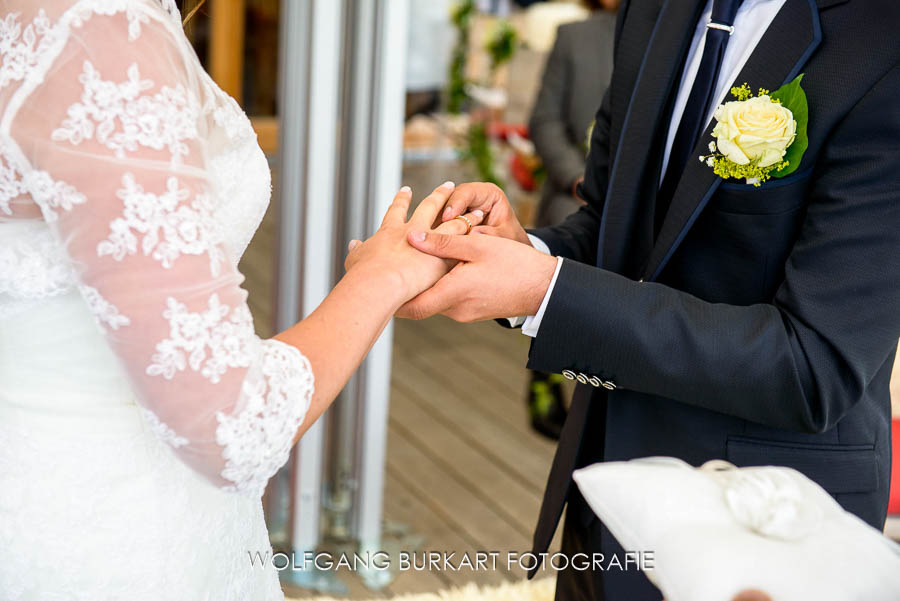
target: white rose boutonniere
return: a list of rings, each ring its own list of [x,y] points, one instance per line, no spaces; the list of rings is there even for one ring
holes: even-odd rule
[[[714,115],[718,123],[711,134],[716,138],[718,150],[729,160],[739,165],[746,165],[754,161],[761,169],[781,162],[788,147],[793,143],[796,133],[796,122],[791,111],[777,102],[772,101],[767,94],[742,101],[728,102],[718,107]]]
[[[699,157],[722,178],[744,179],[747,183],[757,186],[770,178],[784,177],[796,170],[808,145],[807,133],[808,107],[805,93],[800,85],[802,74],[791,82],[771,93],[763,88],[755,98],[746,83],[740,87],[732,88],[731,93],[737,100],[724,103],[717,108],[714,114],[716,122],[712,135],[716,140],[709,144],[710,155]]]

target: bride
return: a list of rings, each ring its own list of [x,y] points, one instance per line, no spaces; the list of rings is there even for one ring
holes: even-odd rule
[[[255,336],[237,264],[267,207],[270,193],[269,169],[246,116],[203,70],[182,31],[175,0],[0,0],[0,479],[0,589],[4,600],[281,600],[276,571],[251,566],[248,554],[270,550],[260,498],[267,481],[286,461],[291,447],[336,396],[396,310],[447,272],[443,261],[416,251],[406,243],[407,230],[430,228],[452,189],[447,183],[424,200],[407,223],[410,190],[400,190],[376,235],[355,245],[352,265],[333,291],[308,318],[267,341]],[[440,228],[466,226],[456,219]]]

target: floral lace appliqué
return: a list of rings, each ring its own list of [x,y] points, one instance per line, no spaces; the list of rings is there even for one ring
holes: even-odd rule
[[[251,314],[246,304],[232,308],[220,302],[217,293],[209,298],[207,310],[201,312],[191,313],[184,304],[171,297],[167,298],[167,308],[163,313],[169,324],[169,337],[159,342],[146,373],[152,376],[160,375],[167,379],[172,379],[177,371],[183,371],[189,367],[215,384],[228,368],[249,367],[258,349]]]
[[[255,133],[249,120],[234,99],[222,93],[221,95],[217,95],[221,103],[216,105],[212,112],[214,122],[224,130],[229,139],[234,140],[239,140],[255,136]]]
[[[121,314],[117,307],[104,298],[102,296],[97,289],[86,285],[80,285],[79,289],[88,307],[95,318],[101,330],[105,327],[115,330],[125,326],[130,325],[131,321],[127,316]]]
[[[23,28],[19,20],[19,13],[14,12],[7,14],[5,18],[0,21],[0,89],[15,81],[21,81],[36,68],[40,57],[52,43],[54,37],[48,34],[52,32],[51,23],[44,10],[40,9],[32,22]]]
[[[126,81],[119,83],[103,80],[91,61],[85,61],[79,80],[84,86],[81,101],[70,106],[67,112],[68,116],[52,134],[52,139],[78,145],[84,140],[94,138],[114,152],[118,158],[125,158],[128,152],[134,152],[141,146],[156,150],[169,149],[173,164],[179,164],[188,151],[186,140],[196,139],[199,105],[195,98],[180,84],[175,87],[162,86],[157,93],[151,95],[143,94],[154,87],[154,81],[141,78],[136,62],[128,68]]]
[[[37,169],[32,169],[23,174],[20,185],[23,190],[27,191],[40,208],[46,222],[51,223],[57,220],[58,216],[56,209],[71,210],[75,206],[87,202],[87,198],[72,186],[62,181],[54,180],[47,172]]]
[[[9,163],[0,149],[0,213],[4,213],[7,215],[12,215],[12,210],[9,203],[14,199],[27,193],[21,174]]]
[[[235,484],[230,489],[257,496],[261,495],[269,478],[287,461],[294,438],[308,410],[314,390],[314,381],[312,369],[308,361],[295,347],[270,339],[261,342],[263,355],[260,372],[256,378],[248,377],[243,386],[245,405],[235,416],[217,412],[219,425],[216,431],[216,440],[223,448],[223,456],[226,461],[222,476]]]
[[[135,254],[138,249],[138,235],[142,253],[159,261],[166,269],[182,254],[195,255],[209,254],[210,270],[213,276],[218,276],[220,269],[220,264],[224,259],[224,253],[219,247],[219,228],[213,216],[212,202],[207,195],[196,195],[188,205],[190,190],[180,187],[177,177],[172,176],[167,179],[166,191],[159,195],[147,192],[136,181],[132,174],[126,173],[122,179],[122,187],[116,194],[124,203],[123,215],[110,222],[110,235],[97,245],[98,256],[112,255],[115,260],[120,261],[127,255]]]
[[[149,17],[141,5],[133,0],[81,0],[73,9],[72,24],[77,27],[81,26],[96,14],[110,16],[124,11],[128,22],[128,33],[129,41],[134,41],[138,39],[141,33],[141,26],[150,22]]]
[[[189,441],[184,437],[179,435],[168,425],[160,421],[156,414],[141,406],[139,410],[145,422],[150,429],[159,439],[173,448],[178,448],[187,445]]]
[[[34,224],[25,228],[20,235],[4,239],[0,247],[0,296],[5,294],[15,299],[45,299],[61,295],[72,289],[74,280],[73,271],[64,249],[43,224]]]

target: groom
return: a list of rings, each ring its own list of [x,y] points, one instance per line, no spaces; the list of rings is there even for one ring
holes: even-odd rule
[[[552,467],[534,539],[534,552],[546,551],[567,503],[562,549],[567,553],[622,553],[616,541],[591,512],[571,481],[572,470],[591,463],[657,455],[677,456],[695,465],[720,457],[740,466],[771,464],[795,467],[829,491],[842,506],[880,530],[886,514],[890,470],[889,379],[900,329],[900,157],[900,2],[883,0],[634,0],[624,2],[618,18],[613,79],[597,114],[581,195],[588,205],[559,226],[524,233],[502,192],[488,184],[461,185],[449,201],[444,220],[479,207],[489,213],[486,223],[464,238],[418,231],[409,242],[424,252],[461,261],[447,276],[404,308],[403,315],[420,318],[440,312],[462,321],[523,315],[523,332],[533,337],[528,368],[564,375],[579,382]],[[714,110],[733,86],[774,89],[802,74],[809,107],[808,147],[796,172],[756,187],[736,178],[725,181],[697,157],[709,154]],[[557,599],[660,600],[660,595],[639,572],[567,572],[559,574]]]

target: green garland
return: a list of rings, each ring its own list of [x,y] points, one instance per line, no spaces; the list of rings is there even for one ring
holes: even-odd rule
[[[457,31],[457,39],[451,57],[447,95],[447,111],[451,114],[460,114],[469,98],[465,88],[468,82],[465,75],[469,49],[472,21],[476,13],[474,0],[461,0],[452,8],[451,19]],[[476,122],[470,125],[466,135],[465,145],[459,154],[461,160],[472,163],[481,181],[490,182],[502,187],[501,180],[495,170],[495,159],[488,135],[486,123]],[[501,21],[485,45],[491,59],[490,73],[492,79],[498,68],[510,60],[515,52],[518,37],[515,30],[509,22]]]
[[[518,36],[514,27],[507,21],[500,21],[495,30],[485,46],[491,58],[491,76],[493,77],[499,67],[510,60],[515,53]]]
[[[462,0],[454,6],[451,15],[452,21],[457,30],[457,39],[452,54],[450,66],[447,99],[447,111],[452,114],[458,114],[462,112],[463,105],[467,99],[465,88],[467,82],[465,76],[465,70],[467,62],[472,18],[475,12],[474,0]]]
[[[504,188],[494,169],[494,156],[490,144],[485,124],[481,122],[475,122],[469,128],[467,135],[467,147],[460,152],[460,159],[473,162],[480,181],[493,183],[499,187]]]

